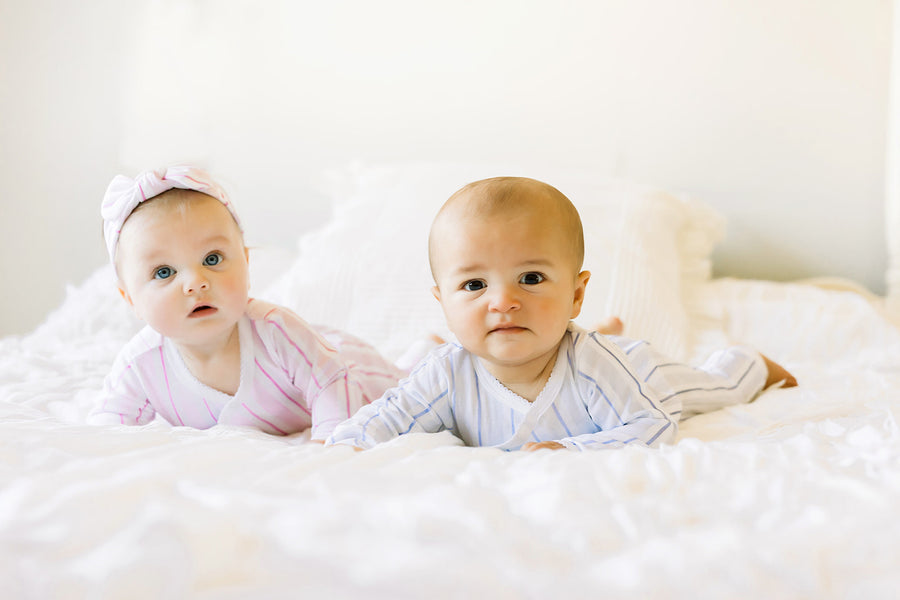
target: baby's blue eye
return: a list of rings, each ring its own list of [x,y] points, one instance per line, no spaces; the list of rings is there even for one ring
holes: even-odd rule
[[[485,288],[486,286],[485,282],[481,280],[471,280],[464,283],[463,288],[467,291],[479,291]]]
[[[204,258],[203,264],[207,266],[214,266],[218,264],[223,260],[222,256],[218,253],[211,253]]]
[[[156,270],[154,274],[154,278],[163,280],[168,278],[174,275],[174,270],[170,267],[161,267]]]
[[[520,283],[527,285],[535,285],[544,282],[545,278],[542,274],[534,272],[530,272],[522,275],[520,279]]]

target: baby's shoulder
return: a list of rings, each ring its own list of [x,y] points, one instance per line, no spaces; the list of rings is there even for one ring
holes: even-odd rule
[[[305,331],[312,331],[313,327],[289,308],[258,299],[251,299],[248,303],[244,316],[251,321],[257,331],[272,330]]]
[[[146,357],[158,355],[166,338],[148,326],[145,326],[126,343],[121,349],[118,356],[119,360],[126,363],[132,363],[139,362]]]
[[[467,364],[474,360],[475,356],[458,343],[452,341],[441,344],[430,351],[426,357],[433,357],[435,364],[454,364],[458,365]]]
[[[245,312],[244,319],[249,324],[255,344],[264,348],[266,352],[277,354],[288,349],[304,349],[321,348],[332,350],[332,346],[321,333],[289,308],[264,301],[251,299]]]
[[[288,308],[284,306],[275,304],[267,301],[254,298],[251,298],[248,302],[245,315],[253,321],[282,320],[286,317],[299,317]]]
[[[410,373],[409,378],[414,379],[419,377],[432,378],[436,375],[443,374],[459,374],[474,369],[473,362],[474,356],[462,347],[458,342],[447,342],[432,349],[417,363]]]
[[[608,353],[608,349],[616,345],[619,338],[594,331],[583,329],[572,324],[568,329],[567,334],[570,344],[570,351],[576,358],[584,356],[598,356]]]
[[[631,367],[636,361],[642,363],[655,357],[656,353],[647,341],[579,329],[570,329],[569,333],[571,341],[570,352],[570,362],[577,368],[588,368],[595,369],[605,364],[614,369]]]

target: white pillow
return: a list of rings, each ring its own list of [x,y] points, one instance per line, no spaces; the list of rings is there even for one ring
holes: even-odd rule
[[[451,338],[438,303],[431,295],[432,282],[427,259],[427,237],[432,219],[448,196],[467,183],[492,176],[513,175],[533,177],[555,186],[572,200],[582,216],[586,247],[584,268],[593,272],[579,324],[589,328],[608,315],[619,315],[625,323],[627,336],[648,339],[673,356],[683,359],[687,345],[688,321],[682,299],[684,287],[708,280],[711,248],[722,235],[723,221],[714,211],[698,203],[647,186],[595,177],[591,173],[554,168],[451,164],[410,164],[376,167],[351,167],[332,174],[335,215],[329,224],[300,238],[300,255],[280,281],[261,296],[289,306],[310,322],[334,326],[364,338],[394,360],[428,332]]]
[[[841,365],[853,368],[895,370],[900,353],[900,330],[890,324],[881,300],[852,282],[838,288],[841,281],[834,278],[790,282],[759,281],[728,278],[720,278],[703,285],[696,301],[691,307],[694,326],[698,334],[694,352],[698,358],[709,353],[714,347],[737,343],[748,345],[784,364],[811,362],[834,369]]]
[[[627,194],[605,196],[603,201],[618,204],[624,214],[616,235],[611,242],[615,247],[609,279],[604,282],[606,295],[605,314],[619,316],[625,324],[625,336],[648,340],[672,358],[687,361],[692,343],[689,316],[685,300],[697,296],[696,290],[711,278],[711,252],[724,235],[726,219],[709,206],[684,196],[678,196],[656,189],[635,187]]]
[[[450,340],[439,305],[431,294],[432,281],[427,260],[427,239],[431,221],[444,200],[458,188],[458,178],[443,176],[442,168],[350,168],[332,174],[335,213],[332,221],[318,230],[304,235],[299,242],[299,257],[278,283],[260,295],[290,307],[309,322],[328,325],[347,331],[371,343],[391,359],[396,359],[414,343],[432,332]]]

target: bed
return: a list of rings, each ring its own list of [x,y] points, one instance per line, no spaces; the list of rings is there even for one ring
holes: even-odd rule
[[[509,453],[490,448],[468,448],[448,434],[410,435],[363,453],[309,443],[304,433],[282,438],[244,429],[219,427],[201,432],[155,422],[143,427],[92,427],[83,422],[118,349],[139,327],[115,292],[109,266],[68,290],[66,299],[33,333],[0,340],[0,583],[5,597],[173,598],[303,597],[440,598],[648,597],[661,598],[891,598],[900,585],[900,335],[888,301],[847,280],[785,282],[711,277],[711,252],[727,234],[727,219],[700,199],[627,181],[597,178],[588,172],[536,170],[527,174],[552,183],[573,199],[582,215],[587,236],[586,268],[594,272],[580,324],[589,326],[608,314],[620,315],[630,336],[645,338],[682,360],[695,360],[720,344],[750,343],[793,371],[800,387],[769,391],[752,403],[683,421],[675,445],[589,453],[563,452]],[[258,245],[251,249],[252,294],[287,305],[311,322],[341,327],[367,340],[393,359],[425,332],[448,336],[433,297],[424,250],[427,225],[440,203],[463,182],[498,173],[498,165],[420,164],[348,166],[328,174],[333,214],[328,223],[302,235],[292,253]]]

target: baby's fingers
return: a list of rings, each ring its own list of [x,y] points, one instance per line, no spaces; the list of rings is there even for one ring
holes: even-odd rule
[[[566,447],[558,442],[552,441],[546,441],[544,442],[529,442],[523,445],[521,449],[524,451],[534,451],[542,449],[550,449],[552,450],[563,449]]]

